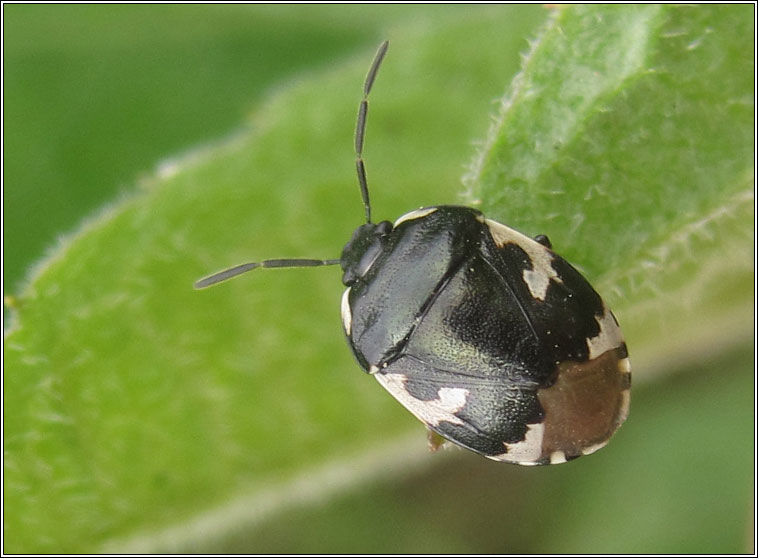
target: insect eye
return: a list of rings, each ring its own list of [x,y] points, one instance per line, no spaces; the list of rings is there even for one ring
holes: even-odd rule
[[[378,236],[384,236],[388,234],[392,231],[392,224],[388,221],[381,221],[376,227],[375,234]]]
[[[343,282],[347,287],[366,274],[385,248],[387,236],[392,231],[392,225],[387,220],[377,224],[369,224],[363,225],[357,229],[343,251],[341,261],[344,272],[343,277]]]

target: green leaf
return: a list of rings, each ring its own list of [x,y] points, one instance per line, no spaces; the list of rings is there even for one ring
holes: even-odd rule
[[[753,171],[753,57],[747,41],[753,34],[752,10],[746,6],[580,6],[556,12],[527,56],[524,69],[501,104],[501,110],[468,179],[474,197],[481,200],[484,211],[530,234],[549,233],[555,249],[585,272],[613,308],[625,329],[637,379],[662,368],[661,359],[669,360],[749,338],[752,319],[753,251],[754,180]]]
[[[363,79],[373,53],[369,49],[330,70],[280,89],[254,112],[249,131],[164,164],[156,176],[144,180],[139,193],[102,211],[63,242],[53,257],[42,264],[26,289],[17,298],[17,325],[5,340],[5,451],[6,552],[90,551],[136,538],[138,547],[155,548],[150,533],[184,525],[244,493],[258,500],[274,484],[286,487],[271,498],[273,508],[288,500],[288,481],[340,459],[366,463],[353,477],[372,477],[384,461],[366,461],[377,452],[377,437],[394,448],[409,431],[420,433],[416,450],[425,456],[424,432],[354,362],[344,343],[339,314],[339,268],[256,273],[205,292],[191,288],[197,277],[241,261],[274,257],[336,257],[363,215],[354,169],[353,130]],[[538,7],[526,11],[475,9],[432,20],[420,20],[387,33],[393,45],[374,89],[365,153],[376,216],[392,218],[417,205],[456,201],[458,182],[473,139],[486,125],[491,103],[518,68],[518,53],[525,43],[519,32],[530,34],[544,12]]]
[[[607,298],[624,327],[637,380],[682,367],[686,372],[635,391],[631,417],[612,445],[595,456],[557,467],[522,470],[459,452],[426,455],[422,427],[354,365],[341,335],[339,269],[259,271],[207,291],[192,291],[194,279],[230,264],[272,257],[335,257],[362,216],[351,151],[356,104],[371,52],[360,52],[343,64],[279,90],[254,112],[248,132],[170,162],[143,183],[141,192],[103,211],[62,243],[15,301],[17,325],[5,338],[5,552],[86,551],[386,551],[559,551],[625,550],[738,552],[741,532],[734,516],[750,508],[740,495],[753,478],[746,432],[752,408],[745,387],[753,377],[745,351],[700,370],[689,365],[706,351],[721,352],[746,338],[752,307],[752,19],[749,6],[577,6],[556,11],[537,38],[468,177],[469,200],[459,199],[457,177],[487,125],[491,102],[510,80],[542,9],[476,9],[448,18],[420,19],[388,31],[391,47],[372,94],[365,153],[375,217],[391,219],[416,206],[479,200],[486,213],[529,234],[549,233],[556,250],[580,267]],[[669,486],[660,479],[681,479],[659,524],[653,521],[646,485]],[[623,518],[644,531],[666,524],[646,546]],[[682,447],[701,462],[680,476]],[[610,516],[618,520],[598,539],[597,524]],[[694,533],[711,544],[696,548],[683,544]],[[707,379],[679,390],[689,372]],[[709,513],[718,497],[725,498],[715,517]]]
[[[131,186],[133,180],[159,163],[167,154],[203,144],[238,127],[248,108],[295,73],[317,71],[358,48],[368,49],[382,38],[382,31],[390,22],[417,17],[426,7],[414,5],[301,5],[298,9],[285,5],[241,5],[61,4],[53,5],[16,4],[4,6],[4,170],[4,202],[15,210],[4,215],[6,234],[3,246],[5,292],[16,288],[26,269],[62,231],[70,230],[83,218]],[[442,7],[443,15],[461,7]]]
[[[403,459],[406,475],[391,467],[392,479],[379,478],[310,505],[289,507],[226,537],[207,541],[195,549],[207,552],[239,552],[252,549],[263,554],[279,552],[337,554],[405,552],[409,553],[566,554],[747,553],[752,539],[752,494],[754,449],[747,441],[753,438],[753,353],[746,347],[695,363],[687,363],[654,383],[635,387],[633,414],[607,449],[562,467],[510,467],[458,451],[438,455],[421,470],[408,473],[407,457]]]

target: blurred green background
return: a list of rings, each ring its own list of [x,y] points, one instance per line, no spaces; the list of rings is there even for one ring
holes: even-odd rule
[[[400,409],[389,418],[377,410],[378,423],[366,425],[365,432],[412,433],[407,442],[385,448],[383,439],[332,447],[316,434],[296,463],[284,449],[268,463],[278,473],[261,488],[245,476],[245,467],[231,467],[223,485],[213,469],[193,500],[164,477],[203,479],[188,461],[184,469],[134,477],[133,492],[151,492],[145,521],[129,508],[118,485],[102,480],[98,456],[78,452],[98,488],[90,502],[78,493],[77,507],[112,510],[113,514],[72,523],[70,541],[66,523],[30,503],[20,521],[5,507],[6,535],[18,545],[5,551],[120,550],[278,553],[405,552],[446,553],[739,553],[753,549],[754,359],[748,334],[694,359],[661,361],[633,391],[632,416],[606,450],[564,466],[533,469],[505,466],[454,450],[426,456],[422,429]],[[449,163],[454,174],[443,192],[447,203],[474,151],[470,143],[485,136],[494,99],[502,94],[549,11],[539,6],[174,6],[4,5],[4,174],[3,257],[5,294],[18,294],[33,265],[65,235],[103,207],[142,190],[149,197],[157,169],[176,156],[245,135],[251,113],[267,102],[272,113],[287,109],[287,90],[351,61],[363,69],[385,32],[411,23],[420,35],[450,21],[503,18],[512,36],[512,58],[503,61],[502,82],[492,82],[467,126],[468,137],[455,138],[460,159]],[[307,279],[261,277],[253,294],[249,283],[229,287],[231,291],[187,300],[204,308],[218,305],[219,321],[200,325],[243,329],[232,312],[234,297],[249,296],[255,308],[271,293],[270,330],[260,334],[279,375],[272,394],[288,394],[289,345],[278,346],[278,331],[291,327],[290,338],[304,338],[303,330],[339,327],[335,318],[327,322],[306,293],[312,288]],[[392,184],[392,177],[407,174],[421,154],[402,150],[408,144],[431,149],[447,124],[445,115],[435,131],[411,130],[416,138],[398,146],[370,144],[372,130],[402,133],[403,119],[369,127],[370,181]],[[273,237],[313,221],[314,244],[325,245],[329,201],[320,199],[321,182],[309,194],[318,208],[293,205]],[[377,189],[375,205],[385,211],[424,203],[437,187],[424,185],[418,199],[406,187]],[[190,271],[213,271],[250,252],[249,242],[230,233],[227,239],[231,254],[202,255]],[[314,357],[355,383],[363,379],[352,366],[346,349],[328,345]],[[299,165],[298,153],[318,139],[317,124],[306,122],[292,133],[292,167]],[[351,127],[360,83],[346,95],[348,118],[342,163],[351,182]],[[222,370],[232,361],[250,358],[242,341],[215,354]],[[149,436],[123,439],[134,444],[135,463],[160,448]],[[343,471],[341,458],[353,452],[378,462]],[[393,91],[388,80],[376,94],[387,114],[393,113]],[[94,397],[85,381],[73,380],[74,404]],[[208,456],[199,437],[196,464],[224,463],[224,456]],[[41,406],[33,391],[57,382],[44,376],[32,383],[29,408]],[[236,491],[251,485],[257,498],[235,504]],[[115,398],[108,406],[124,405],[137,421],[143,408]],[[282,311],[283,291],[302,312]],[[176,384],[197,382],[196,371],[170,380]],[[260,218],[278,222],[285,203]],[[439,58],[459,56],[448,44],[440,45]],[[365,405],[392,406],[396,403],[380,395]],[[185,364],[201,369],[213,364],[187,356]],[[34,310],[39,323],[64,318]],[[327,412],[348,423],[352,415],[330,407]],[[319,294],[338,274],[319,276]],[[62,484],[50,490],[52,500],[71,489]],[[431,90],[424,95],[455,95],[455,90]],[[6,443],[18,435],[6,421]],[[158,366],[149,373],[168,377],[172,372]],[[178,532],[160,538],[164,528],[178,525]],[[352,191],[344,207],[356,207],[357,197]],[[333,437],[356,435],[347,425]],[[327,488],[310,493],[309,479]],[[40,361],[27,354],[23,363],[35,367]],[[228,209],[231,214],[250,210],[245,205]],[[199,527],[191,522],[196,515],[207,517]],[[296,255],[335,257],[321,251]],[[175,318],[181,328],[183,298]],[[63,344],[62,337],[50,337],[49,345]],[[42,482],[40,502],[50,495]],[[174,510],[190,501],[184,516]],[[386,153],[384,169],[374,162]],[[114,346],[130,344],[117,335]],[[28,516],[41,518],[34,530]],[[85,521],[100,521],[91,532]],[[196,275],[178,278],[182,285]],[[390,54],[402,61],[402,50]]]
[[[6,293],[14,293],[30,265],[40,259],[61,234],[76,228],[81,219],[121,194],[132,191],[137,177],[150,172],[165,158],[228,135],[239,129],[252,106],[268,91],[298,78],[301,72],[315,73],[349,51],[377,43],[383,25],[425,10],[411,7],[223,6],[118,5],[109,7],[78,5],[6,5],[4,9],[5,116],[4,215],[4,276]]]

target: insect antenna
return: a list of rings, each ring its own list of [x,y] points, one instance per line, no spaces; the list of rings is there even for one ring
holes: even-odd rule
[[[371,224],[371,215],[369,195],[366,177],[365,165],[363,158],[363,145],[365,133],[368,108],[368,97],[379,69],[381,63],[387,51],[389,45],[389,41],[384,41],[380,46],[370,67],[364,85],[364,92],[362,100],[359,106],[355,136],[356,166],[357,174],[366,216],[366,222]]]
[[[324,260],[312,259],[272,259],[259,262],[251,262],[238,265],[221,271],[194,282],[194,289],[202,289],[216,284],[257,268],[275,268],[298,267],[313,267],[335,265],[340,263],[339,259]]]
[[[355,137],[356,164],[359,183],[366,215],[367,224],[371,222],[370,205],[364,162],[362,156],[368,106],[368,97],[380,65],[386,53],[389,42],[385,40],[380,46],[370,67],[365,81],[363,98],[359,107]],[[232,278],[257,268],[315,267],[322,266],[336,265],[342,262],[338,259],[321,260],[317,259],[271,259],[258,262],[250,262],[238,265],[218,272],[203,278],[194,283],[194,289],[203,289]]]

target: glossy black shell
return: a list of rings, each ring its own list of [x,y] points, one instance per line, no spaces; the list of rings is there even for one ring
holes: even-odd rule
[[[626,349],[614,319],[595,290],[571,265],[543,245],[525,237],[505,243],[493,226],[513,231],[483,218],[482,212],[468,207],[442,206],[412,212],[394,227],[387,222],[361,226],[342,253],[343,282],[349,288],[343,300],[343,318],[349,343],[362,368],[375,375],[403,379],[400,384],[385,385],[400,400],[411,410],[426,402],[431,414],[415,412],[432,430],[460,445],[499,460],[539,464],[550,462],[550,454],[570,459],[604,443],[627,416],[629,373],[619,362],[626,359]],[[536,454],[533,448],[520,458],[512,445],[525,444],[530,426],[546,422],[547,391],[567,366],[593,362],[591,339],[600,339],[609,344],[610,362],[578,373],[602,377],[600,398],[617,397],[600,411],[608,424],[595,433],[574,435],[575,440],[549,442]],[[541,294],[525,280],[536,268],[535,253],[550,264],[552,277]],[[446,394],[463,395],[458,404],[437,404]],[[563,429],[552,438],[573,438]],[[593,394],[582,407],[594,405]],[[600,333],[604,323],[613,331]],[[572,383],[564,389],[574,390],[578,384]]]

